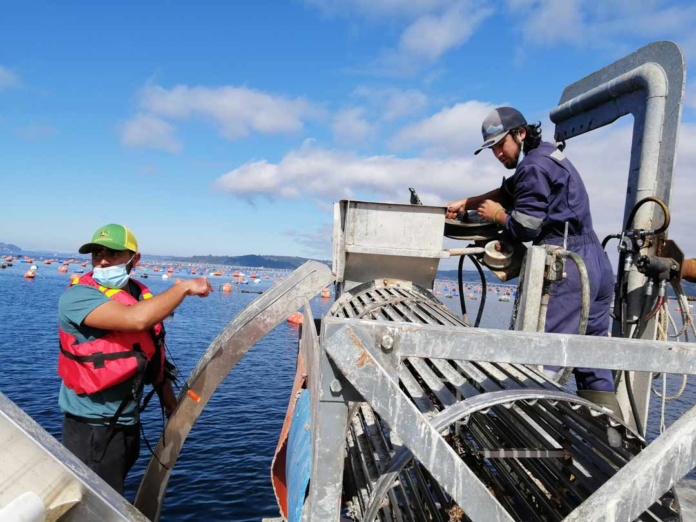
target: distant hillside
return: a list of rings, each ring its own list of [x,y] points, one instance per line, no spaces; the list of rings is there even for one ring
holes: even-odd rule
[[[174,261],[180,262],[203,263],[217,265],[226,265],[240,267],[246,267],[280,269],[287,269],[292,270],[297,268],[310,259],[298,257],[267,255],[269,256],[255,255],[233,256],[209,256],[195,256],[183,258],[179,257],[171,258]],[[332,262],[324,260],[315,260],[330,266]]]
[[[205,256],[177,257],[167,256],[166,259],[174,262],[193,263],[203,263],[213,265],[220,265],[251,268],[262,268],[294,270],[309,260],[309,258],[271,255],[216,256],[209,255]],[[458,270],[439,270],[436,276],[440,279],[457,281],[458,276]],[[465,270],[463,276],[464,281],[469,282],[480,282],[480,277],[477,271],[473,271]],[[486,277],[491,281],[500,282],[486,270]],[[331,261],[323,260],[315,260],[328,266],[331,267]],[[505,284],[517,284],[517,279]]]
[[[22,252],[21,248],[13,244],[11,244],[0,242],[0,252],[8,252],[6,253],[13,252],[11,253],[18,252]]]

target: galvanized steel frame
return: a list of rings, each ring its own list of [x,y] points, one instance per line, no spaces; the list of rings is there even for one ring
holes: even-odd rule
[[[638,371],[696,374],[696,344],[495,330],[325,317],[322,321],[321,340],[312,341],[314,366],[309,375],[321,375],[321,382],[313,385],[313,395],[322,399],[312,404],[321,432],[314,439],[317,453],[330,440],[339,441],[314,460],[307,514],[307,520],[337,520],[340,506],[340,487],[343,470],[343,444],[349,416],[349,403],[359,400],[367,401],[404,443],[410,452],[467,513],[472,520],[513,520],[510,516],[446,443],[438,431],[443,425],[485,405],[548,393],[571,402],[587,402],[563,392],[536,390],[484,394],[474,399],[448,408],[431,420],[421,414],[399,387],[392,364],[398,367],[408,357],[512,363],[610,368]],[[672,426],[629,464],[591,497],[592,503],[583,503],[567,520],[634,520],[696,465],[696,412],[695,408]],[[394,340],[385,359],[382,346],[385,335]],[[618,518],[606,518],[606,498],[611,498],[612,513],[619,514]],[[396,471],[404,457],[403,453],[389,472]],[[663,460],[674,462],[674,466],[663,466]],[[386,487],[384,482],[376,486],[380,492]]]

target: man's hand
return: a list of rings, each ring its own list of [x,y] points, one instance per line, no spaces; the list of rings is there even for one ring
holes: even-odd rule
[[[198,277],[200,278],[191,279],[185,282],[186,285],[187,295],[192,296],[207,297],[209,293],[213,291],[213,288],[205,277]]]
[[[168,420],[176,408],[178,403],[172,387],[170,379],[165,378],[157,390],[158,396],[166,417]]]
[[[456,219],[457,215],[465,211],[466,210],[467,200],[469,198],[465,198],[452,202],[446,204],[447,209],[445,217],[448,219]]]
[[[477,210],[478,215],[483,218],[494,222],[494,216],[499,210],[503,208],[500,203],[487,199],[482,202],[479,206]]]

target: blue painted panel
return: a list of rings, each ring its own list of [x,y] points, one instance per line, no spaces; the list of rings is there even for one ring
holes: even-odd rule
[[[300,396],[296,404],[289,432],[288,441],[286,467],[286,480],[288,491],[288,522],[300,522],[308,484],[311,472],[311,419],[309,391],[305,389],[300,392]]]

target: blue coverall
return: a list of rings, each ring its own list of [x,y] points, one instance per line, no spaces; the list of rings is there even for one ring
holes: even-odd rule
[[[562,245],[566,221],[568,225],[567,249],[580,255],[585,263],[589,277],[591,305],[586,335],[606,336],[610,325],[609,311],[613,293],[613,273],[608,257],[604,251],[593,229],[588,195],[579,173],[563,153],[550,143],[542,142],[538,147],[528,152],[518,165],[512,177],[503,180],[501,189],[512,210],[505,223],[502,240],[515,243],[531,241],[536,245]],[[549,292],[550,298],[546,319],[545,332],[577,334],[581,309],[581,284],[578,268],[569,259],[566,263],[567,276],[564,280],[552,283]],[[614,391],[613,378],[610,370],[575,368],[574,372],[578,390]]]

